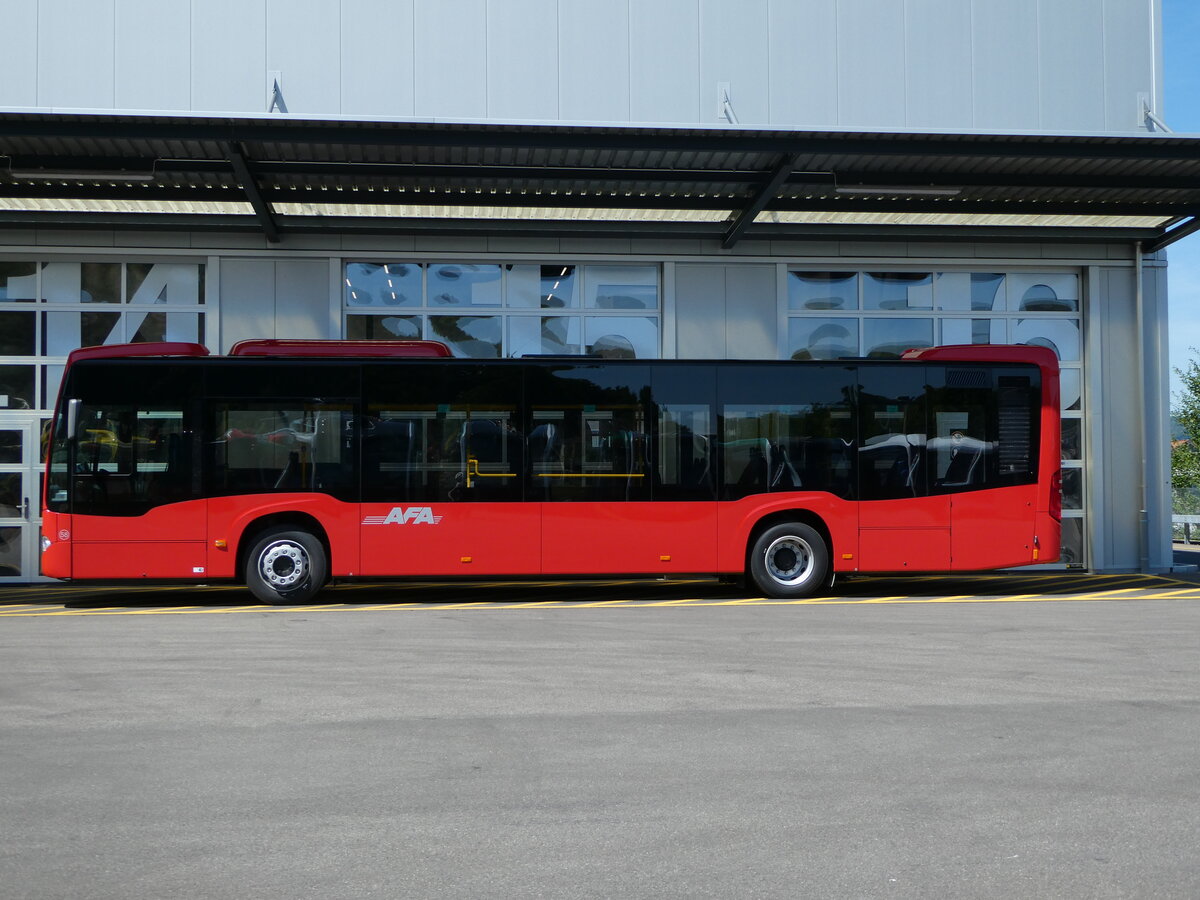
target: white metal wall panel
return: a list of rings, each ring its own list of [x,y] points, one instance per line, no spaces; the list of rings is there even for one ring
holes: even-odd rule
[[[725,359],[726,339],[726,293],[724,267],[704,264],[676,264],[675,270],[676,359]]]
[[[770,123],[782,125],[803,124],[811,129],[838,125],[837,36],[836,0],[770,0],[768,9],[769,23],[769,95]]]
[[[1141,494],[1138,473],[1142,472],[1141,448],[1138,439],[1130,440],[1130,430],[1140,428],[1140,382],[1137,369],[1137,331],[1135,281],[1133,269],[1100,269],[1098,280],[1099,292],[1098,305],[1105,313],[1090,324],[1098,333],[1099,353],[1089,359],[1093,376],[1100,384],[1102,396],[1090,398],[1089,406],[1103,414],[1093,414],[1091,437],[1103,445],[1103,464],[1099,472],[1093,465],[1090,476],[1098,482],[1092,487],[1093,505],[1106,510],[1101,533],[1094,535],[1093,544],[1096,555],[1092,565],[1101,569],[1136,569],[1139,563]]]
[[[330,334],[329,265],[326,259],[294,259],[275,261],[274,280],[275,321],[274,336],[280,338],[328,339],[335,336]]]
[[[1151,103],[1155,97],[1153,47],[1151,41],[1131,41],[1128,36],[1141,33],[1149,35],[1153,32],[1152,5],[1148,0],[1104,0],[1103,11],[1104,46],[1105,130],[1134,131],[1144,124],[1137,97],[1138,93],[1145,93]]]
[[[282,79],[283,96],[289,113],[316,114],[327,113],[340,114],[341,93],[340,86],[340,4],[322,0],[268,0],[266,37],[267,71],[280,71]],[[262,78],[265,101],[266,77]]]
[[[906,125],[911,128],[971,128],[973,124],[972,97],[972,25],[970,5],[959,0],[907,0],[905,15],[906,105]]]
[[[414,32],[417,36],[414,80],[415,114],[420,117],[483,118],[487,116],[487,41],[486,0],[416,0]]]
[[[973,93],[974,127],[979,128],[1012,129],[1038,129],[1040,121],[1040,77],[1039,73],[1037,0],[1007,0],[1003,4],[991,0],[973,0]]]
[[[274,337],[276,332],[275,309],[275,261],[268,259],[222,259],[220,263],[220,353],[227,353],[234,343],[243,339]]]
[[[90,109],[111,109],[114,105],[114,0],[95,0],[86,4],[68,0],[41,0],[37,32],[38,46],[38,105]]]
[[[1039,7],[1039,55],[1041,75],[1041,128],[1055,131],[1102,130],[1104,126],[1104,71],[1103,0],[1042,0]]]
[[[184,0],[165,2],[161,0],[117,0],[115,11],[115,105],[122,109],[167,110],[189,109],[191,105],[191,21],[190,4]]]
[[[193,111],[265,113],[267,107],[266,76],[265,0],[203,0],[192,5],[191,97]]]
[[[596,122],[622,122],[630,120],[630,39],[629,0],[565,0],[559,3],[559,119]]]
[[[341,0],[340,60],[341,64],[341,110],[343,114],[357,116],[414,116],[414,74],[415,40],[413,0]]]
[[[700,0],[700,97],[702,122],[728,122],[727,118],[718,114],[717,87],[719,83],[729,83],[732,105],[738,125],[766,124],[769,120],[768,97],[768,29],[767,0],[740,0],[735,5],[722,0]],[[709,99],[707,110],[704,105],[706,95]]]
[[[4,0],[4,29],[0,36],[0,106],[36,106],[38,101],[37,65],[38,55],[38,0]]]
[[[491,118],[553,120],[559,118],[558,107],[558,0],[488,0],[486,10],[487,42],[486,68],[487,116]]]
[[[776,359],[778,355],[778,316],[776,267],[770,265],[732,265],[726,268],[726,351],[729,359]]]
[[[630,6],[630,47],[631,121],[658,123],[696,123],[712,119],[701,115],[699,84],[699,14],[696,0],[639,0]],[[715,105],[715,84],[710,101]]]
[[[873,0],[867,4],[860,0],[838,0],[838,35],[839,121],[841,125],[876,128],[905,127],[905,104],[904,0]]]

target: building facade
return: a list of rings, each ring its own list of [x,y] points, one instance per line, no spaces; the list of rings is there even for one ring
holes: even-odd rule
[[[1064,564],[1098,571],[1161,570],[1170,566],[1165,257],[1131,230],[1151,223],[1122,206],[1085,232],[1065,210],[1071,195],[1018,222],[998,205],[938,210],[938,198],[960,188],[845,184],[828,168],[811,174],[827,194],[878,200],[855,207],[748,208],[748,218],[717,202],[684,210],[618,183],[603,204],[559,202],[567,190],[543,180],[519,202],[446,194],[438,167],[463,169],[460,159],[425,161],[416,182],[383,207],[366,186],[332,210],[303,183],[288,197],[176,201],[80,198],[52,188],[57,176],[29,149],[59,121],[92,116],[177,117],[210,130],[226,119],[338,123],[478,123],[518,137],[565,127],[606,142],[620,127],[670,129],[706,153],[721,134],[931,135],[1152,135],[1162,93],[1159,0],[454,0],[96,0],[6,0],[7,50],[0,67],[0,111],[37,113],[41,132],[7,131],[8,178],[0,180],[0,541],[4,578],[35,580],[38,426],[50,412],[67,353],[76,346],[149,340],[199,341],[218,353],[244,338],[436,338],[464,357],[605,351],[646,358],[820,358],[896,354],[906,348],[951,343],[1036,343],[1055,349],[1063,368]],[[597,155],[580,167],[567,149],[534,157],[517,142],[496,152],[532,180],[568,170],[579,180],[615,163]],[[21,189],[30,162],[43,165],[37,198]],[[186,213],[173,228],[136,217]],[[722,240],[690,226],[730,222]],[[792,167],[780,179],[803,186],[806,175]],[[168,165],[156,156],[149,175],[160,182]],[[323,227],[275,227],[285,221],[325,221]],[[365,152],[346,165],[386,165]],[[319,168],[321,149],[314,144],[304,164]],[[54,155],[74,159],[61,138]],[[910,205],[882,207],[895,193]]]

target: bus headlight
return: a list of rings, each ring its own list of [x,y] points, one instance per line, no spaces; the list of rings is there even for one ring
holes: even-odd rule
[[[48,537],[43,535],[41,538],[41,547],[43,553],[49,550],[52,544],[52,540]]]

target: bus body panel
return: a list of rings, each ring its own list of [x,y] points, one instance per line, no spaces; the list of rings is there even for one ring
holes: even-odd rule
[[[1037,485],[1026,485],[978,492],[966,492],[952,495],[950,509],[952,570],[978,570],[1030,564],[1038,560],[1034,555],[1035,517],[1033,513],[1037,498]]]
[[[202,579],[207,575],[206,546],[207,500],[196,500],[156,507],[139,516],[104,516],[72,514],[71,539],[72,577],[82,579],[148,578],[159,579]]]
[[[950,522],[950,495],[861,502],[859,506],[860,543],[857,569],[863,571],[934,571],[950,569],[951,555]]]
[[[71,551],[71,514],[59,513],[48,510],[43,510],[42,532],[44,549],[41,555],[40,570],[42,575],[57,578],[72,578]]]
[[[541,568],[541,538],[540,503],[426,503],[361,503],[361,562],[358,574],[366,576],[406,576],[537,575]]]
[[[717,552],[717,503],[704,501],[686,502],[634,502],[612,502],[542,503],[542,573],[552,574],[653,573],[696,573],[713,571]]]
[[[358,574],[359,554],[359,504],[343,502],[324,494],[280,493],[218,497],[210,498],[208,510],[209,541],[207,546],[208,574],[213,578],[233,578],[236,573],[238,548],[249,550],[249,542],[253,541],[256,523],[268,517],[302,515],[311,517],[324,529],[330,548],[329,573],[330,577],[348,577]]]

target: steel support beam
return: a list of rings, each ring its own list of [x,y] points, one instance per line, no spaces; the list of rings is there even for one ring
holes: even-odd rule
[[[269,203],[265,201],[253,176],[250,171],[244,154],[240,146],[235,142],[229,142],[227,146],[228,158],[233,167],[234,173],[241,185],[269,242],[276,243],[280,240],[279,229]]]
[[[723,237],[721,245],[723,249],[730,249],[743,234],[756,217],[775,197],[781,185],[785,182],[795,169],[799,157],[798,153],[783,156],[776,165],[769,178],[756,193],[729,225]]]

